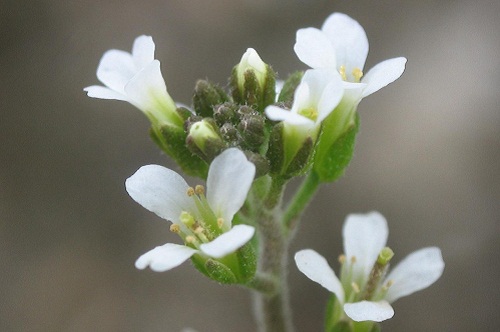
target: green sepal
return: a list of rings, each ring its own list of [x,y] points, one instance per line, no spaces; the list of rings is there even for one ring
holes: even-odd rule
[[[160,127],[151,127],[150,131],[150,135],[153,141],[168,155],[175,160],[185,173],[191,176],[199,177],[205,179],[208,172],[208,164],[188,150],[185,144],[186,134],[182,129],[176,127],[166,126]]]
[[[336,180],[343,175],[352,158],[354,152],[356,135],[357,135],[359,128],[359,117],[356,112],[354,123],[329,146],[325,146],[326,137],[323,136],[328,135],[328,128],[323,128],[322,132],[321,132],[314,161],[314,170],[317,174],[321,182],[331,182]]]
[[[297,176],[301,176],[307,173],[309,169],[310,163],[310,157],[313,150],[314,145],[313,141],[311,137],[308,137],[304,140],[302,145],[288,165],[283,175],[285,178],[289,178]]]
[[[273,104],[276,99],[276,74],[270,65],[266,65],[267,73],[263,89],[261,101],[259,105],[259,109],[261,112],[269,105]]]
[[[221,104],[229,100],[229,98],[222,88],[217,85],[210,82],[206,80],[198,80],[196,83],[194,92],[193,97],[193,104],[196,114],[205,117],[213,117],[213,107],[216,105]]]
[[[238,258],[240,277],[239,283],[244,284],[253,279],[255,275],[257,267],[257,257],[255,248],[252,242],[249,242],[235,252]]]
[[[279,174],[284,166],[285,158],[284,140],[284,136],[283,132],[284,126],[283,121],[275,125],[272,130],[269,139],[269,147],[266,156],[270,163],[270,174]]]
[[[261,83],[257,77],[254,70],[248,69],[243,73],[244,81],[241,89],[238,79],[238,64],[233,68],[230,80],[231,90],[232,96],[234,101],[239,104],[254,106],[258,111],[263,112],[264,108],[274,102],[276,97],[275,84],[276,75],[271,66],[266,64],[266,73],[264,81]]]
[[[330,332],[354,332],[354,331],[350,322],[346,321],[341,321],[337,323],[330,329],[326,331]]]
[[[331,295],[329,299],[326,307],[325,320],[325,331],[330,332],[336,332],[344,331],[352,331],[348,329],[349,325],[349,321],[343,320],[344,314],[342,305],[340,305],[335,295]]]
[[[303,75],[305,73],[302,71],[297,71],[294,73],[289,75],[283,86],[278,98],[278,102],[285,103],[291,105],[293,104],[295,90],[300,83]]]
[[[205,269],[209,278],[222,284],[234,284],[239,282],[237,278],[230,268],[216,260],[208,258],[205,263]]]

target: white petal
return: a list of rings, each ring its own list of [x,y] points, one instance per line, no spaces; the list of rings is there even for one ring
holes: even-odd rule
[[[344,92],[343,83],[336,74],[331,77],[330,81],[324,89],[318,104],[318,118],[316,119],[316,123],[321,123],[338,105],[342,99]]]
[[[390,280],[394,283],[390,287],[386,296],[386,301],[393,302],[401,297],[409,295],[415,292],[426,288],[435,282],[442,275],[445,265],[439,248],[435,247],[428,247],[414,252],[409,255],[392,270],[386,278],[386,282]]]
[[[381,250],[385,246],[388,235],[388,227],[385,219],[379,212],[373,212],[366,214],[349,214],[343,227],[344,249],[346,257],[349,263],[352,256],[356,257],[356,261],[353,265],[353,269],[354,281],[361,282],[365,281],[375,262]]]
[[[353,320],[358,322],[363,321],[371,321],[380,322],[392,318],[394,314],[394,310],[388,302],[384,301],[377,302],[365,301],[353,303],[348,303],[344,304],[344,312]]]
[[[168,96],[166,85],[160,70],[160,64],[158,60],[154,60],[135,75],[125,87],[125,91],[131,102],[140,109],[145,112],[150,112],[153,114],[165,114],[164,111],[168,110],[175,109],[175,104],[169,95]]]
[[[148,265],[153,271],[162,272],[169,270],[178,266],[184,262],[197,252],[198,250],[182,245],[168,243],[162,246],[159,246],[142,255],[136,260],[135,265],[137,269],[145,269]]]
[[[407,59],[403,57],[399,57],[383,61],[374,67],[362,78],[362,82],[367,84],[367,86],[363,92],[363,98],[375,92],[391,83],[400,77],[404,72]]]
[[[135,75],[137,71],[133,62],[131,54],[120,50],[110,50],[105,52],[99,63],[97,71],[97,76],[100,81],[111,89],[125,95],[124,88],[128,81]]]
[[[361,25],[347,15],[340,13],[334,13],[327,18],[322,27],[322,31],[326,34],[334,47],[337,59],[337,66],[345,65],[346,69],[346,73],[349,74],[355,68],[363,69],[368,53],[368,40],[365,32]]]
[[[88,96],[94,98],[106,99],[119,100],[127,101],[127,97],[124,95],[120,93],[110,89],[106,87],[94,85],[95,86],[91,86],[84,88],[84,91],[86,91]]]
[[[226,150],[214,159],[209,168],[207,180],[207,199],[209,204],[216,216],[223,218],[226,228],[229,229],[234,215],[243,206],[253,181],[255,174],[255,168],[254,164],[247,160],[243,152],[236,148],[231,148]]]
[[[304,63],[312,68],[329,68],[336,69],[336,60],[335,51],[328,37],[321,31],[315,28],[305,28],[297,31],[296,36],[296,42],[294,46],[294,50],[299,59]]]
[[[235,225],[232,229],[225,233],[224,233],[211,242],[200,245],[200,250],[207,255],[214,258],[221,258],[235,251],[241,247],[249,241],[253,236],[255,232],[255,228],[251,226],[247,225]]]
[[[295,261],[298,269],[310,279],[316,282],[336,295],[337,299],[340,303],[344,303],[344,290],[341,283],[329,265],[325,258],[312,249],[306,249],[300,251],[295,254]]]
[[[172,221],[177,222],[182,211],[190,212],[195,211],[195,203],[187,194],[188,185],[182,177],[174,171],[158,165],[148,165],[140,168],[137,172],[127,179],[125,183],[127,192],[134,200],[147,209],[155,213],[162,218]]]
[[[132,55],[134,63],[137,69],[138,70],[144,67],[153,61],[154,57],[155,45],[151,36],[142,35],[136,38],[133,45],[132,51]]]
[[[277,121],[282,121],[288,124],[293,125],[301,126],[302,125],[314,125],[314,121],[311,120],[303,116],[293,112],[280,108],[276,106],[267,106],[265,110],[266,115],[270,120]]]

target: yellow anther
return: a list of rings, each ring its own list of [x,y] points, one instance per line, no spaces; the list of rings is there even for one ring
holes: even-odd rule
[[[361,69],[356,67],[356,68],[353,69],[352,74],[354,77],[356,83],[359,83],[363,75],[363,73]]]
[[[342,255],[339,255],[338,260],[340,264],[344,264],[346,260],[346,256],[344,254],[340,254]]]
[[[318,116],[318,112],[316,109],[312,108],[304,108],[306,109],[302,109],[297,113],[311,120],[316,121],[316,120]]]
[[[190,186],[187,190],[187,195],[190,197],[194,195],[195,193],[195,189],[191,187]]]
[[[341,67],[340,65],[339,72],[341,76],[344,81],[347,81],[346,73],[345,68],[346,67],[342,65]]]
[[[196,238],[194,236],[188,235],[185,239],[186,243],[190,244],[194,244],[196,242]]]
[[[392,280],[390,280],[386,283],[385,287],[389,288],[390,287],[394,284],[394,281]]]
[[[360,291],[360,289],[357,283],[356,282],[352,282],[351,285],[352,288],[355,293],[359,293]]]
[[[202,234],[204,232],[204,228],[200,226],[199,226],[194,230],[195,234]]]
[[[357,260],[355,256],[352,256],[351,258],[351,262],[352,264],[356,263]]]
[[[223,224],[224,226],[224,222],[223,218],[219,217],[217,220],[217,224],[219,228],[222,228]]]
[[[180,226],[176,224],[172,224],[171,226],[170,224],[170,231],[174,233],[179,234],[180,232]]]
[[[196,194],[200,195],[204,194],[205,190],[203,186],[201,185],[196,185],[195,190]]]

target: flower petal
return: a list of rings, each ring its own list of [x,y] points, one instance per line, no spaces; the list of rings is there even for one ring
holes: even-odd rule
[[[299,251],[295,255],[295,261],[298,269],[310,279],[314,281],[330,291],[330,292],[334,293],[340,303],[344,303],[344,290],[341,283],[329,265],[325,258],[312,249],[307,249]]]
[[[400,77],[404,72],[407,59],[403,57],[399,57],[397,58],[389,59],[382,62],[376,65],[376,66],[369,70],[367,74],[362,78],[362,82],[367,84],[367,86],[363,92],[363,98],[375,92],[391,83]]]
[[[190,212],[195,211],[195,203],[187,194],[188,185],[182,177],[174,171],[158,165],[147,165],[140,168],[137,172],[127,179],[125,183],[127,192],[134,200],[147,209],[155,213],[162,218],[175,222],[179,222],[179,217],[182,211]]]
[[[153,61],[154,57],[155,45],[151,36],[142,35],[136,38],[133,45],[132,51],[132,55],[135,66],[139,70],[147,65]]]
[[[207,199],[209,204],[216,216],[223,218],[226,229],[230,228],[234,214],[237,213],[244,203],[253,181],[255,174],[255,168],[254,164],[247,160],[243,152],[236,148],[231,148],[226,150],[214,159],[210,166],[207,179]]]
[[[169,270],[178,266],[195,254],[198,250],[182,245],[168,243],[162,246],[159,246],[142,255],[136,260],[135,265],[137,269],[145,269],[148,265],[153,271],[162,272]]]
[[[166,85],[160,70],[160,63],[158,60],[154,60],[135,75],[125,87],[125,91],[131,102],[138,108],[159,118],[168,115],[169,110],[175,110],[176,106],[167,91]]]
[[[350,75],[352,70],[355,68],[363,69],[368,53],[368,40],[365,31],[359,23],[347,15],[340,13],[334,13],[327,18],[322,27],[322,30],[333,45],[336,54],[337,62],[337,66],[345,65],[346,70],[346,74]]]
[[[270,120],[275,121],[282,121],[288,124],[293,125],[314,125],[314,121],[311,120],[299,114],[280,108],[276,106],[267,106],[265,110],[266,115]]]
[[[110,50],[105,52],[101,59],[97,69],[97,78],[105,85],[111,89],[117,91],[117,92],[125,95],[124,88],[128,81],[135,75],[137,71],[133,62],[131,54],[127,52],[119,50]]]
[[[331,77],[329,82],[324,89],[318,104],[318,118],[316,119],[316,123],[321,123],[338,105],[342,99],[344,92],[343,83],[337,73]]]
[[[91,86],[84,88],[84,90],[88,96],[94,98],[106,99],[119,100],[127,101],[127,100],[126,96],[120,93],[110,89],[106,87],[94,85],[95,86]]]
[[[321,30],[314,28],[305,28],[297,31],[296,36],[296,42],[294,46],[294,50],[299,59],[304,63],[312,68],[328,68],[335,69],[337,64],[336,60],[335,51],[329,39]]]
[[[384,301],[375,302],[367,301],[363,301],[359,302],[353,303],[348,303],[344,304],[344,312],[353,320],[358,322],[363,321],[371,321],[380,322],[392,318],[394,314],[394,311],[392,307],[388,302]]]
[[[202,244],[200,246],[200,250],[207,255],[214,258],[221,258],[235,251],[247,243],[253,236],[255,232],[255,228],[251,226],[241,224],[243,225],[237,225],[227,232],[224,233],[211,242]]]
[[[347,262],[350,262],[352,257],[355,257],[356,261],[352,266],[354,276],[353,280],[361,284],[365,281],[375,262],[381,250],[385,246],[388,235],[388,227],[385,219],[379,212],[373,212],[366,214],[349,214],[343,227],[344,249],[347,258]]]
[[[387,281],[391,280],[392,284],[389,289],[385,298],[388,302],[393,302],[401,297],[409,295],[415,292],[426,288],[435,282],[442,275],[445,265],[439,248],[435,247],[430,247],[421,249],[410,254],[393,269],[386,278]]]

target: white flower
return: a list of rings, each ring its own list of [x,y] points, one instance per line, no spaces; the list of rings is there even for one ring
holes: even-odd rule
[[[284,125],[284,132],[285,140],[287,159],[291,160],[306,138],[310,137],[315,141],[322,121],[332,112],[342,99],[343,92],[342,81],[336,73],[328,70],[313,69],[306,71],[294,93],[294,98],[292,108],[288,110],[272,105],[266,107],[265,112],[268,118],[274,121],[282,121]]]
[[[202,186],[190,187],[180,175],[169,169],[156,165],[148,165],[142,167],[126,181],[126,189],[130,196],[141,205],[159,216],[172,222],[170,229],[181,236],[186,245],[180,245],[168,243],[163,246],[159,246],[139,257],[135,264],[138,269],[143,269],[149,266],[155,271],[164,271],[169,270],[181,264],[195,254],[199,254],[204,257],[221,258],[237,250],[249,241],[254,235],[254,227],[246,225],[237,225],[232,228],[232,219],[244,203],[254,178],[255,172],[255,166],[250,162],[241,151],[235,148],[231,148],[226,150],[213,160],[208,172],[206,197]]]
[[[259,83],[262,88],[265,86],[265,82],[267,74],[267,66],[262,60],[256,51],[252,48],[248,48],[242,57],[240,61],[236,67],[238,84],[240,91],[244,91],[245,73],[248,69],[249,70],[253,71]]]
[[[320,30],[315,28],[298,29],[294,49],[299,59],[312,68],[326,68],[338,71],[345,82],[345,86],[349,91],[348,97],[358,101],[384,87],[399,78],[405,70],[406,58],[400,57],[383,61],[371,69],[367,74],[363,76],[363,69],[368,53],[368,41],[365,31],[357,21],[342,13],[334,13],[327,18]]]
[[[167,91],[166,85],[160,70],[160,62],[154,59],[155,45],[151,37],[142,35],[136,38],[133,45],[132,53],[114,49],[106,51],[100,61],[97,71],[97,78],[106,86],[89,86],[84,89],[91,98],[123,100],[130,103],[145,113],[152,121],[161,124],[168,124],[182,127],[183,123],[179,115],[175,111],[177,107]]]
[[[347,316],[356,321],[374,321],[379,322],[390,318],[395,314],[390,304],[398,299],[428,287],[438,279],[443,274],[444,264],[440,250],[436,247],[423,248],[410,254],[402,261],[385,277],[387,262],[393,256],[388,257],[384,264],[380,264],[380,255],[390,249],[384,248],[388,235],[388,229],[386,219],[376,211],[368,214],[354,214],[347,217],[343,230],[345,256],[340,257],[342,267],[340,281],[328,264],[325,258],[313,250],[308,249],[297,252],[295,258],[297,266],[302,273],[334,294]],[[381,275],[373,274],[374,270]]]

